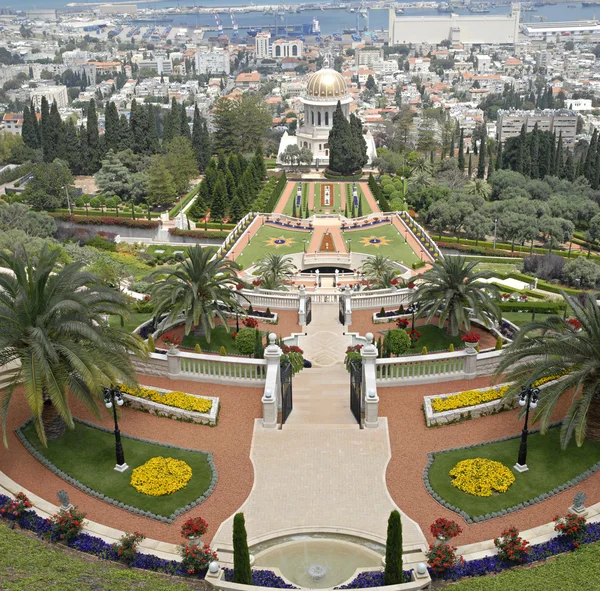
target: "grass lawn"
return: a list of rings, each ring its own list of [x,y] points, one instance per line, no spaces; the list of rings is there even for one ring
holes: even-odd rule
[[[10,529],[4,524],[0,524],[0,578],[2,589],[13,591],[140,591],[144,590],[161,591],[187,591],[206,588],[204,581],[188,581],[143,572],[92,557],[43,542],[28,534]]]
[[[304,251],[302,239],[310,240],[311,234],[307,232],[296,231],[272,226],[264,225],[258,231],[251,240],[249,245],[245,246],[240,256],[236,257],[236,262],[242,265],[245,270],[270,253],[288,255]],[[288,244],[277,246],[268,245],[269,240],[278,238],[282,238],[292,241]]]
[[[497,263],[479,262],[476,267],[476,271],[489,271],[501,274],[505,273],[516,272],[521,272],[518,265],[515,263]],[[522,267],[522,261],[521,264]]]
[[[187,254],[188,247],[184,246],[155,245],[150,245],[146,247],[146,253],[157,256],[159,255],[166,256],[174,256],[176,252],[183,252],[183,256]],[[156,251],[165,251],[161,253]]]
[[[560,450],[560,427],[550,429],[546,435],[534,434],[529,436],[527,462],[529,470],[521,474],[513,470],[516,480],[506,493],[485,497],[477,497],[466,493],[452,486],[449,472],[460,460],[480,457],[498,461],[510,468],[516,463],[520,442],[520,437],[509,440],[461,450],[437,453],[429,472],[430,485],[447,502],[463,510],[472,517],[506,509],[550,491],[579,475],[600,460],[600,442],[585,441],[583,447],[577,447],[573,439],[567,450]]]
[[[574,552],[560,556],[538,566],[517,568],[494,576],[480,577],[462,581],[446,587],[452,591],[560,591],[569,589],[578,590],[590,590],[600,589],[600,543],[583,546]]]
[[[352,231],[347,231],[343,233],[344,241],[351,239],[351,245],[352,251],[373,255],[382,254],[398,262],[400,262],[410,267],[414,263],[420,260],[419,258],[393,225],[387,224],[365,229]],[[382,239],[382,242],[387,242],[387,244],[382,243],[378,244],[363,243],[363,239],[368,239],[372,237]]]
[[[170,516],[175,510],[192,502],[203,494],[211,483],[211,469],[204,453],[163,447],[155,444],[130,439],[122,435],[126,462],[130,468],[125,473],[115,472],[115,441],[114,434],[76,422],[74,430],[68,430],[62,438],[48,442],[48,447],[44,448],[39,441],[33,424],[29,424],[22,432],[39,453],[40,453],[57,467],[86,486],[106,496],[137,508],[165,516]],[[187,486],[171,495],[152,497],[138,492],[130,483],[132,470],[155,456],[171,457],[185,461],[192,469],[193,474]],[[127,420],[120,427],[127,431]]]
[[[503,312],[502,314],[503,318],[512,322],[518,326],[522,326],[532,321],[533,319],[533,314],[530,312]],[[535,313],[535,321],[542,321],[551,316],[554,316],[554,314],[547,314]]]
[[[293,212],[293,203],[296,198],[297,194],[298,184],[294,182],[292,191],[288,198],[287,202],[284,208],[283,213],[287,215],[292,216]],[[297,208],[297,216],[299,216],[299,208]],[[284,191],[288,188],[286,187]]]
[[[240,354],[231,335],[235,329],[235,325],[229,333],[222,325],[218,325],[212,330],[210,343],[207,342],[205,336],[201,335],[196,335],[192,332],[182,338],[182,347],[194,350],[196,344],[199,344],[203,352],[220,352],[220,347],[224,346],[227,352],[231,354]],[[240,316],[240,328],[243,328],[242,319]]]
[[[133,330],[148,320],[152,317],[152,313],[131,313],[129,318],[124,321],[124,328],[129,332],[133,332]],[[113,315],[109,317],[109,326],[116,327],[120,326],[121,318],[118,316]]]
[[[364,195],[364,193],[360,184],[361,183],[357,183],[357,193],[358,191],[359,200],[362,199],[362,214],[365,215],[372,213],[372,210],[367,199]],[[358,208],[357,210],[357,216],[358,214]]]
[[[428,353],[443,351],[447,351],[450,344],[454,344],[455,349],[464,348],[464,343],[460,340],[460,335],[456,337],[449,337],[444,330],[435,325],[425,325],[423,326],[417,326],[414,328],[421,333],[421,337],[417,342],[405,355],[410,355],[421,354],[423,346],[427,346]],[[395,325],[386,325],[389,327],[378,332],[383,335],[389,330],[396,329]],[[411,330],[411,320],[409,317],[409,323],[408,330]]]
[[[324,213],[325,211],[343,213],[345,206],[345,194],[342,200],[341,187],[341,183],[332,183],[333,185],[332,205],[328,206],[321,206],[321,186],[328,183],[315,183],[314,188],[315,192],[314,197],[314,205],[316,213]]]

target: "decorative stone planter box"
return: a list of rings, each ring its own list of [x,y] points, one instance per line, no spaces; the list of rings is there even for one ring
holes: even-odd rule
[[[444,400],[461,392],[448,393],[450,394],[426,396],[424,398],[424,406],[426,423],[427,427],[457,422],[462,420],[480,417],[515,408],[517,404],[517,399],[510,401],[504,398],[500,398],[489,402],[479,404],[436,413],[432,407],[432,400],[437,399]],[[472,390],[476,391],[497,390],[508,384],[499,384],[499,385]]]
[[[395,323],[398,319],[403,318],[409,320],[412,318],[412,314],[408,313],[401,314],[397,315],[382,317],[377,316],[378,312],[373,312],[373,324],[378,324]]]
[[[146,411],[153,415],[175,419],[184,420],[200,424],[208,424],[213,426],[216,424],[219,407],[219,398],[209,396],[186,393],[187,395],[203,399],[207,399],[212,401],[212,406],[209,413],[203,413],[186,410],[167,405],[162,404],[146,399],[128,394],[123,394],[123,398],[129,407]],[[151,386],[146,386],[140,385],[140,388],[148,388],[160,393],[167,393],[172,391]]]
[[[272,317],[258,316],[252,314],[248,314],[247,317],[251,318],[263,323],[267,324],[271,324],[275,325],[278,324],[278,313],[272,312]],[[224,315],[228,317],[236,317],[235,313],[232,313],[228,311],[223,311]],[[240,315],[240,323],[243,321],[241,320],[247,316],[245,316]]]

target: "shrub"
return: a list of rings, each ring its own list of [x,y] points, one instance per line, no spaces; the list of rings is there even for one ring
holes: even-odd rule
[[[524,563],[530,551],[528,540],[524,540],[519,536],[519,532],[515,527],[511,527],[501,533],[499,537],[494,540],[494,544],[498,549],[498,558],[506,562]]]
[[[209,544],[205,543],[202,547],[196,544],[186,544],[180,547],[180,551],[182,558],[181,562],[187,574],[191,575],[200,573],[207,570],[210,563],[214,561],[218,560],[218,556],[211,548]]]
[[[453,520],[449,520],[445,518],[438,518],[431,524],[430,528],[431,534],[438,539],[448,540],[461,534],[463,529]]]
[[[255,318],[251,318],[247,317],[242,322],[245,327],[255,329],[258,327],[259,323]]]
[[[222,345],[219,350],[219,354],[222,356],[227,356],[227,351],[225,347],[225,346]]]
[[[271,312],[270,308],[268,307],[267,306],[265,313],[267,317],[271,317],[274,315]]]
[[[201,354],[202,351],[199,343],[196,343],[195,346],[194,351],[195,349],[195,353],[200,354]]]
[[[496,340],[495,350],[501,350],[503,347],[503,341],[501,336],[498,336]]]
[[[154,352],[156,351],[155,342],[153,337],[150,333],[147,338],[147,348],[148,352]]]
[[[66,510],[61,509],[51,517],[52,525],[52,538],[57,541],[61,541],[67,543],[76,539],[83,529],[85,514],[77,509],[77,506]]]
[[[146,536],[144,534],[137,532],[132,533],[126,533],[120,538],[119,542],[115,543],[113,547],[117,552],[119,559],[125,563],[130,564],[135,560],[137,553],[137,547],[140,542],[144,540]]]
[[[404,330],[408,327],[409,323],[409,322],[407,319],[399,318],[396,323],[397,327]]]
[[[384,307],[382,306],[379,313],[379,317],[383,317],[382,318],[386,317],[386,312]]]
[[[135,228],[153,229],[159,226],[159,222],[152,220],[134,219],[122,217],[100,216],[83,216],[51,213],[51,215],[57,219],[83,225],[114,225]],[[172,227],[169,231],[174,230]]]
[[[422,355],[426,355],[428,354],[428,350],[426,346],[423,346],[422,351]]]
[[[245,525],[245,521],[243,513],[238,513],[234,516],[233,527],[233,551],[234,573],[234,582],[247,585],[251,584],[252,575],[251,570],[249,549],[247,542],[247,535]]]
[[[430,545],[429,550],[426,554],[430,568],[435,572],[442,575],[443,573],[456,565],[458,561],[456,555],[456,548],[447,544],[441,544],[437,545]]]
[[[524,273],[532,274],[540,279],[547,280],[557,280],[561,278],[563,273],[563,268],[565,264],[564,258],[550,253],[541,256],[537,255],[524,257],[523,268]]]
[[[0,508],[0,516],[13,520],[17,520],[24,516],[28,510],[32,507],[32,505],[27,496],[23,492],[19,492],[15,495],[15,499],[8,499]]]
[[[448,352],[453,352],[455,351],[454,344],[452,343],[451,342],[448,348]]]
[[[395,585],[403,582],[402,553],[402,526],[400,513],[396,510],[390,513],[388,521],[386,544],[386,561],[384,573],[384,577],[385,585]]]
[[[248,315],[252,315],[254,311],[253,308],[252,304],[249,304],[248,311]]]
[[[586,534],[588,527],[585,517],[572,513],[568,513],[565,517],[560,518],[557,516],[554,518],[555,524],[554,530],[571,541],[576,548],[579,546]]]
[[[385,339],[389,352],[395,355],[401,355],[410,349],[411,345],[411,339],[405,330],[394,329],[387,332]]]
[[[183,538],[187,539],[194,538],[198,538],[202,536],[206,532],[208,528],[208,524],[203,518],[199,517],[189,518],[183,525],[181,529],[181,534]]]
[[[251,355],[254,351],[256,343],[256,329],[247,327],[241,329],[238,333],[235,340],[236,346],[239,352],[243,355]]]
[[[216,239],[226,239],[229,233],[226,231],[213,231],[191,230],[182,230],[178,228],[169,228],[168,232],[172,235],[177,236],[181,236],[194,238],[199,239],[215,238]]]

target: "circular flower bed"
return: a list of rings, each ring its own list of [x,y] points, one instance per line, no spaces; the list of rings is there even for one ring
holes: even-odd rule
[[[192,476],[192,470],[186,462],[172,458],[159,456],[150,459],[147,462],[133,470],[130,483],[138,492],[151,496],[162,496],[172,494],[184,488],[188,483]]]
[[[515,478],[513,474],[509,468],[499,462],[483,458],[476,458],[459,461],[449,473],[452,480],[452,485],[462,491],[475,496],[482,497],[491,496],[494,492],[499,493],[505,493],[514,482]]]

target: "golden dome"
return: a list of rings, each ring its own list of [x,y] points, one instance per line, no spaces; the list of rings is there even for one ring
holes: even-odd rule
[[[333,98],[342,98],[348,94],[346,83],[342,75],[334,69],[325,68],[318,71],[310,77],[307,86],[306,93],[307,97],[320,99]]]

